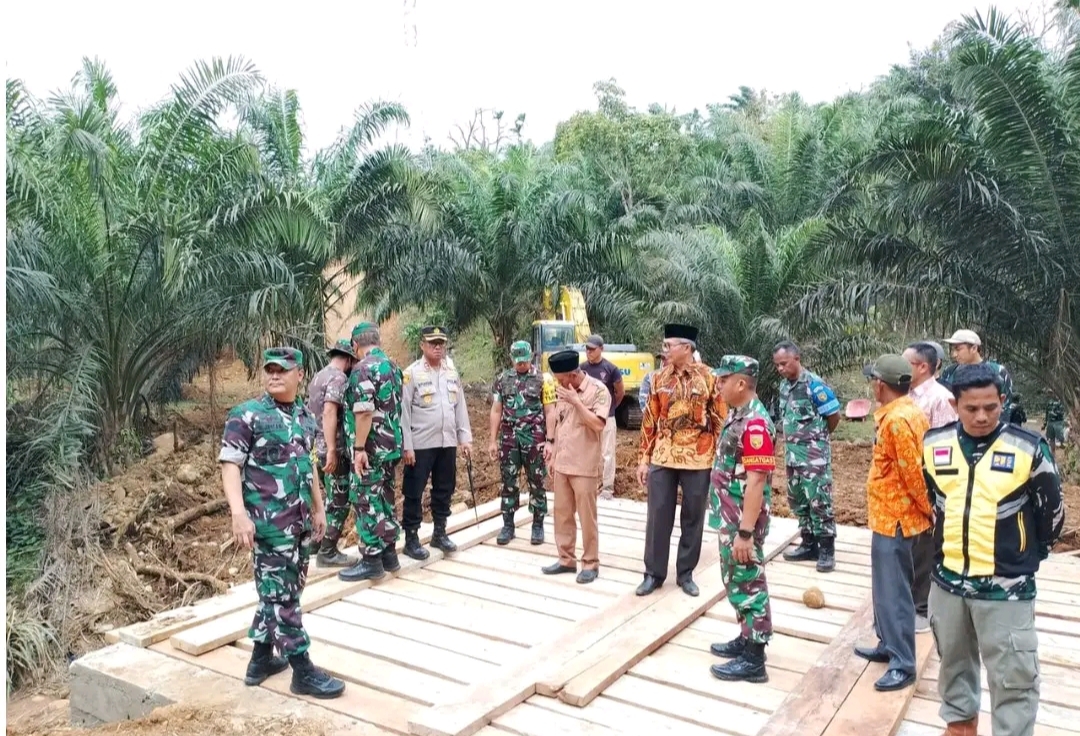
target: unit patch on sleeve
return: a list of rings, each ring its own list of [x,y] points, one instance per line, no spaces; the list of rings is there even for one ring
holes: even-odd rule
[[[1015,464],[1015,454],[1011,453],[997,452],[993,452],[991,460],[991,469],[996,471],[1007,472],[1012,472]]]

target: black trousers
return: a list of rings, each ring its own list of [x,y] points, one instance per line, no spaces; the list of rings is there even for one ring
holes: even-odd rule
[[[912,554],[913,558],[913,569],[912,592],[916,615],[928,618],[928,600],[931,584],[931,575],[934,562],[934,555],[933,526],[931,528],[913,538]]]
[[[682,487],[683,499],[680,518],[680,535],[676,564],[677,580],[681,581],[692,574],[700,558],[703,530],[708,500],[710,470],[681,470],[652,465],[649,470],[647,485],[648,494],[646,539],[644,559],[645,573],[662,582],[667,576],[671,536],[674,523],[678,486]]]
[[[451,500],[456,486],[456,459],[457,447],[446,447],[415,450],[416,461],[412,466],[405,465],[403,480],[403,509],[402,528],[406,531],[417,531],[422,523],[422,496],[430,476],[432,487],[430,497],[430,505],[433,520],[446,520],[450,515]]]

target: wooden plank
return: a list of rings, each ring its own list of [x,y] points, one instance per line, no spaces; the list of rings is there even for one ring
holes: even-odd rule
[[[398,579],[387,585],[379,587],[384,591],[419,601],[454,607],[470,612],[487,612],[497,620],[502,620],[507,624],[514,622],[522,627],[550,631],[550,627],[559,623],[568,623],[576,619],[561,616],[556,612],[545,614],[516,607],[509,602],[505,603],[481,599],[451,590],[432,586],[406,579]],[[506,596],[504,600],[509,600],[511,596]]]
[[[334,707],[329,709],[395,733],[407,733],[407,724],[410,714],[420,711],[424,706],[389,693],[372,689],[356,682],[348,682],[342,696],[334,701]],[[197,657],[186,654],[169,646],[166,641],[148,647],[174,658],[189,662],[211,671],[243,681],[250,654],[233,646],[222,647]],[[260,686],[276,693],[326,707],[330,701],[317,700],[292,694],[290,690],[291,671],[287,670],[268,679]]]
[[[792,691],[756,736],[821,736],[865,670],[868,662],[853,655],[853,649],[859,640],[873,633],[873,612],[872,601],[868,599],[829,645],[798,687]]]
[[[628,704],[602,695],[585,708],[575,708],[555,699],[537,695],[527,700],[529,704],[596,724],[607,726],[622,734],[649,734],[649,736],[717,736],[717,730],[669,718],[664,715],[639,707],[635,704]]]
[[[721,564],[717,563],[706,567],[696,578],[702,595],[694,599],[684,595],[668,597],[645,611],[599,646],[600,658],[596,659],[591,652],[568,663],[566,670],[570,672],[584,664],[559,692],[559,698],[571,705],[584,706],[632,667],[654,651],[728,594],[722,578]],[[765,542],[764,553],[766,563],[781,552],[798,533],[793,522],[775,524]]]
[[[917,696],[911,700],[905,719],[923,725],[935,727],[940,731],[945,725],[939,715],[940,702]],[[1076,736],[1076,731],[1067,730],[1042,723],[1037,721],[1034,731],[1034,736]],[[979,736],[992,736],[991,720],[988,711],[983,710],[979,720],[977,732]],[[988,701],[982,707],[989,708]]]
[[[622,736],[619,732],[600,724],[583,721],[565,714],[539,708],[528,703],[522,703],[493,722],[499,730],[520,736]]]
[[[160,613],[151,619],[116,630],[115,636],[121,641],[135,646],[144,647],[169,639],[175,634],[237,611],[255,606],[259,602],[253,581],[232,587],[228,593],[205,600],[193,605]],[[500,515],[500,499],[496,499],[476,507],[476,514],[471,510],[451,515],[447,521],[447,531],[451,534],[477,524],[476,517],[483,521]],[[322,568],[312,564],[307,581],[308,585],[335,576],[339,568]],[[432,524],[424,524],[419,531],[422,544],[429,544],[433,528]],[[357,550],[355,546],[344,551],[355,554]]]
[[[506,595],[526,592],[588,607],[592,609],[610,604],[616,596],[626,593],[626,586],[599,578],[589,585],[579,585],[568,576],[546,576],[538,569],[530,569],[528,573],[523,574],[507,566],[483,567],[445,558],[439,565],[429,568],[431,572],[442,574],[453,578],[466,579],[496,586]],[[602,587],[605,582],[610,587]]]
[[[626,676],[612,683],[605,693],[606,697],[643,707],[665,715],[673,719],[703,726],[711,726],[738,736],[754,736],[765,723],[769,716],[768,712],[758,709],[754,700],[741,704],[737,704],[702,695],[680,688],[649,681],[633,676]],[[718,690],[729,683],[717,682]]]
[[[893,736],[898,729],[916,689],[914,686],[891,692],[877,692],[873,683],[886,672],[888,665],[883,663],[869,663],[825,731],[823,736],[863,736],[870,733],[885,736]],[[927,632],[916,635],[916,651],[915,674],[917,679],[926,666],[934,646],[932,634]]]
[[[768,658],[767,665],[771,673],[779,669],[802,676],[813,667],[825,645],[818,643],[774,632],[767,651]],[[658,653],[663,652],[667,649],[676,648],[701,653],[707,653],[711,658],[710,646],[714,643],[726,641],[732,639],[732,632],[729,628],[719,632],[706,631],[697,626],[698,622],[707,620],[699,619],[670,640]]]
[[[364,607],[345,601],[338,601],[318,610],[319,615],[360,626],[373,631],[396,635],[413,641],[430,644],[446,650],[463,654],[494,664],[502,664],[520,655],[526,646],[494,640],[469,631],[465,631],[418,619],[394,615],[369,607]]]
[[[590,592],[604,593],[616,597],[624,594],[632,587],[636,587],[642,579],[641,572],[635,573],[614,568],[605,568],[603,576],[587,586],[577,585],[573,576],[567,575],[549,576],[542,573],[542,567],[551,563],[550,558],[523,550],[502,546],[488,542],[471,549],[468,554],[456,556],[454,562],[460,565],[466,565],[481,570],[506,570],[529,580],[530,585],[536,580],[564,588],[579,589],[584,588]]]
[[[301,596],[301,607],[309,612],[369,587],[386,585],[412,570],[438,562],[443,556],[442,551],[431,548],[428,559],[420,561],[404,556],[400,557],[401,569],[376,581],[347,582],[338,579],[334,570],[333,576],[306,587]],[[237,640],[244,636],[250,625],[253,613],[249,611],[240,611],[175,634],[169,639],[173,646],[185,652],[196,655]],[[450,535],[460,550],[465,550],[497,535],[502,526],[501,518],[494,518]],[[526,509],[520,509],[515,519],[516,523],[523,524],[529,517]]]
[[[604,577],[606,568],[616,568],[637,574],[640,578],[643,574],[642,547],[638,554],[632,556],[620,555],[609,552],[601,539],[599,555],[599,575]],[[550,564],[558,559],[558,552],[553,542],[546,542],[541,545],[533,546],[527,539],[515,538],[506,546],[512,549],[531,552],[547,557],[543,565]]]
[[[468,596],[477,600],[504,604],[523,610],[573,621],[583,618],[596,609],[596,605],[585,605],[566,601],[546,595],[520,590],[511,591],[504,587],[474,579],[450,575],[431,570],[415,570],[400,579]]]
[[[839,624],[823,621],[814,615],[829,609],[805,609],[797,613],[783,612],[781,606],[773,610],[773,631],[809,640],[827,644],[836,637],[843,627]],[[706,617],[733,624],[738,623],[734,610],[727,606],[717,606],[712,610],[706,612]],[[790,601],[782,601],[790,604]]]

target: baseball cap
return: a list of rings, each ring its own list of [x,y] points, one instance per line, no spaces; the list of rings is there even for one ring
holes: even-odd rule
[[[912,368],[910,363],[900,355],[887,354],[881,356],[873,363],[864,367],[863,374],[868,378],[876,378],[890,385],[897,385],[910,383],[912,376]]]
[[[279,366],[285,370],[290,370],[303,366],[303,356],[301,351],[297,349],[288,347],[273,347],[264,351],[263,356],[263,367],[273,364]]]
[[[590,347],[602,348],[604,346],[604,342],[603,337],[597,334],[593,334],[588,337],[586,341],[586,345]]]
[[[972,330],[964,329],[960,329],[955,331],[951,337],[944,340],[944,342],[951,345],[962,344],[968,344],[977,346],[981,346],[981,340],[978,334]]]
[[[757,377],[759,372],[759,365],[758,361],[750,357],[743,355],[736,355],[730,354],[722,357],[718,367],[716,368],[715,373],[718,376],[725,376],[735,374],[743,374],[752,377]]]
[[[511,357],[515,362],[519,362],[531,360],[533,354],[531,346],[527,341],[521,340],[515,342],[511,345],[510,352]]]

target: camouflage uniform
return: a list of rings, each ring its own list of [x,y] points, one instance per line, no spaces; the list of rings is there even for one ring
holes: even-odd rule
[[[348,385],[348,373],[329,363],[318,372],[309,384],[307,407],[317,421],[316,448],[320,476],[327,501],[326,506],[327,528],[320,552],[320,564],[326,564],[335,554],[350,508],[351,446],[348,442],[345,429],[345,416],[348,412],[343,399]],[[327,446],[322,424],[323,408],[327,402],[338,405],[335,447],[338,462],[333,473],[326,472]],[[339,340],[328,352],[332,357],[336,352],[351,358],[355,357],[348,340]],[[342,564],[353,564],[355,560],[349,561],[347,557]]]
[[[267,393],[260,398],[247,401],[228,412],[218,462],[237,464],[241,469],[244,506],[255,526],[253,560],[254,575],[259,602],[248,636],[255,642],[275,644],[282,653],[292,657],[308,651],[310,641],[301,621],[300,596],[305,584],[308,569],[313,477],[312,455],[317,421],[299,399],[292,405],[280,405]],[[283,361],[294,367],[302,361],[302,354],[297,350],[278,348],[284,357],[271,350],[266,351],[267,360]]]
[[[493,441],[497,442],[498,460],[502,477],[501,508],[504,524],[497,539],[498,545],[508,544],[516,535],[514,518],[520,503],[518,480],[520,472],[524,467],[530,493],[529,510],[533,515],[532,544],[542,544],[544,540],[543,520],[547,512],[545,486],[546,466],[543,454],[547,432],[545,408],[555,403],[554,377],[543,373],[534,365],[529,365],[524,372],[519,372],[516,366],[527,363],[532,360],[532,349],[527,341],[515,341],[511,347],[511,358],[516,365],[497,376],[492,385],[492,402],[500,407],[499,434]]]
[[[372,423],[365,445],[370,468],[365,474],[352,476],[351,497],[355,506],[360,550],[367,556],[381,555],[385,549],[394,549],[401,529],[394,516],[394,484],[396,468],[402,456],[401,398],[402,392],[402,372],[377,346],[358,362],[351,373],[346,397],[351,414],[372,412]],[[355,446],[355,416],[352,422],[352,433],[349,437],[350,446]]]
[[[740,636],[728,643],[713,645],[712,653],[736,660],[726,665],[713,666],[712,673],[722,679],[743,679],[759,682],[768,680],[764,668],[764,646],[772,636],[771,610],[765,573],[764,542],[769,530],[774,454],[775,428],[765,405],[755,395],[745,406],[731,408],[717,446],[716,456],[710,478],[709,526],[719,532],[722,573],[730,602],[741,625]],[[733,549],[742,521],[745,487],[748,471],[766,472],[762,505],[752,533],[755,561],[752,565],[735,562]],[[725,355],[715,372],[721,377],[744,374],[756,377],[759,369],[757,361],[746,356]]]
[[[1014,391],[1013,382],[1010,374],[1004,366],[994,361],[986,360],[984,362],[998,374],[1002,382],[1002,392],[1005,397],[1002,416],[1006,418],[1010,417],[1013,409],[1013,395]],[[951,390],[952,379],[961,364],[953,363],[946,367],[938,380],[942,385]]]
[[[1065,418],[1065,408],[1063,402],[1057,399],[1051,399],[1047,404],[1045,412],[1045,418],[1043,428],[1045,432],[1046,439],[1054,446],[1061,444],[1064,440]]]
[[[798,520],[802,537],[802,545],[792,554],[785,554],[786,559],[799,560],[814,559],[818,554],[818,543],[827,540],[826,547],[835,538],[836,532],[832,503],[831,447],[826,417],[836,414],[840,408],[839,402],[830,388],[816,374],[804,369],[795,381],[782,379],[779,392],[781,404],[787,478],[787,498],[791,512]]]

